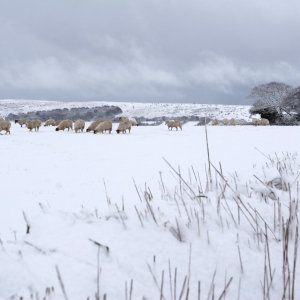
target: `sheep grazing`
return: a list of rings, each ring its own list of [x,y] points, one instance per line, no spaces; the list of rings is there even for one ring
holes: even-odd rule
[[[258,120],[260,119],[253,118],[252,120],[252,124],[255,126],[262,125],[260,126],[265,126],[269,125],[269,120],[267,119],[261,118],[263,119]]]
[[[104,120],[97,120],[93,122],[92,122],[88,128],[87,127],[86,132],[94,131],[96,128],[100,123],[106,121]]]
[[[211,123],[213,126],[218,125],[218,120],[217,119],[213,119],[211,122]]]
[[[130,118],[129,121],[130,121],[132,126],[138,126],[139,125],[136,120],[135,118]]]
[[[229,119],[225,118],[223,120],[223,125],[227,126],[228,124],[228,120]]]
[[[62,120],[59,120],[55,121],[53,125],[51,126],[58,126]]]
[[[266,126],[269,125],[269,120],[264,118],[260,119],[262,120],[258,120],[258,125]]]
[[[129,120],[129,118],[125,117],[119,117],[119,122],[123,122],[124,121]]]
[[[172,131],[173,127],[177,128],[175,129],[178,130],[178,126],[182,131],[182,125],[180,121],[178,120],[167,120],[166,122],[165,120],[165,125],[167,125],[169,130],[170,130],[170,127]]]
[[[256,118],[252,118],[252,124],[255,126],[259,125],[258,122],[259,120]]]
[[[35,129],[35,131],[39,131],[38,130],[40,126],[40,122],[39,124],[38,120],[30,120],[32,121],[28,121],[26,124],[26,125],[30,132],[33,130],[31,129]]]
[[[85,121],[81,119],[77,120],[74,124],[74,128],[75,132],[76,133],[81,131],[82,133],[85,127]]]
[[[10,134],[11,123],[8,121],[4,121],[3,118],[1,122],[0,120],[0,135],[2,130],[3,132],[5,129],[6,133],[5,134],[9,133]]]
[[[73,132],[73,122],[70,120],[64,120],[60,122],[58,126],[55,130],[57,131],[62,130],[64,131],[67,127],[68,131],[69,131],[70,128]]]
[[[236,122],[234,118],[231,118],[230,120],[230,124],[231,126],[235,126],[236,124]]]
[[[15,120],[15,125],[16,123],[20,124],[20,125],[22,128],[24,124],[26,127],[26,124],[29,120],[26,118],[20,118],[22,119]]]
[[[38,124],[38,129],[37,127],[38,131],[41,125],[42,125],[42,121],[38,119],[36,120]]]
[[[94,132],[94,134],[99,133],[97,132],[103,133],[105,131],[109,131],[109,135],[111,133],[112,129],[112,121],[108,119],[104,121],[99,123],[95,129]]]
[[[126,133],[126,130],[130,131],[128,132],[130,133],[132,125],[131,121],[127,118],[119,118],[120,122],[117,130],[115,131],[119,134],[120,132],[125,133]]]
[[[49,119],[45,122],[44,126],[47,126],[45,127],[50,126],[55,126],[54,123],[55,125],[55,120],[53,119]]]
[[[127,120],[129,120],[130,121],[132,126],[138,126],[139,125],[136,120],[135,118],[120,117],[119,118],[120,123],[122,121],[123,122]]]

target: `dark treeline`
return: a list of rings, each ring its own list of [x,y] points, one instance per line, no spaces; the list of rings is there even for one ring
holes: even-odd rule
[[[93,120],[109,118],[113,119],[117,115],[122,113],[122,109],[117,106],[103,106],[99,107],[87,108],[85,107],[68,109],[68,108],[40,111],[31,112],[19,114],[9,114],[6,118],[6,120],[11,121],[22,118],[35,119],[39,119],[44,122],[49,119],[60,120],[71,119],[69,120],[75,121],[79,119],[83,119],[85,121],[93,121]]]

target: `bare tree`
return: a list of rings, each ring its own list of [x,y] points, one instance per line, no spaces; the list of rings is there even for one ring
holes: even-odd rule
[[[285,103],[284,99],[295,89],[293,87],[284,83],[274,82],[269,83],[260,85],[252,89],[251,94],[246,98],[254,100],[253,105],[255,107],[262,107],[276,109],[279,115],[282,115],[282,111],[289,113],[285,107]]]

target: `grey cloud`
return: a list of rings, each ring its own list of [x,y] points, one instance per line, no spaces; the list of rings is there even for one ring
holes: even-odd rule
[[[25,98],[59,100],[96,100],[172,102],[242,103],[254,85],[271,81],[280,81],[299,86],[300,62],[298,57],[300,20],[297,13],[300,9],[300,2],[294,1],[284,2],[277,0],[243,2],[238,0],[218,1],[133,1],[100,1],[92,0],[85,2],[75,0],[70,2],[54,1],[11,1],[2,1],[0,15],[3,21],[0,30],[0,98]]]

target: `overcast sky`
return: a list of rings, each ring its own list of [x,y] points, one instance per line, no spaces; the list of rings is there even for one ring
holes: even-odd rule
[[[249,1],[235,0],[111,0],[70,0],[32,1],[0,0],[0,99],[33,99],[67,101],[87,101],[92,100],[146,102],[180,102],[203,103],[249,104],[245,98],[254,86],[272,81],[284,82],[296,86],[300,85],[300,1],[254,0]]]

